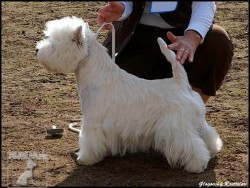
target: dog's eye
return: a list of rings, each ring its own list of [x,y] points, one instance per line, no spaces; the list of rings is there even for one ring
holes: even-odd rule
[[[72,39],[72,42],[78,43],[76,44],[82,46],[82,42],[75,39]]]

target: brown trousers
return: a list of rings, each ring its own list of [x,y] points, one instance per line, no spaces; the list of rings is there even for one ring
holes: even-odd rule
[[[232,61],[233,53],[234,48],[229,36],[223,28],[217,25],[213,25],[209,30],[202,44],[198,46],[194,56],[194,60],[193,63],[185,62],[184,67],[188,75],[191,86],[201,89],[204,94],[211,96],[215,96],[217,91],[222,84],[224,78],[228,71]],[[116,62],[120,68],[124,69],[129,73],[133,74],[141,78],[152,80],[153,79],[159,79],[172,77],[172,68],[170,63],[166,60],[165,56],[161,52],[157,40],[158,37],[163,38],[168,45],[170,42],[166,36],[167,31],[171,31],[174,35],[179,36],[183,35],[185,28],[169,29],[160,29],[155,27],[147,26],[139,24],[134,33],[129,43],[117,57]]]

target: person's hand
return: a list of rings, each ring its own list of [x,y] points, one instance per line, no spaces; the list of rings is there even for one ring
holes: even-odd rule
[[[125,9],[124,5],[122,3],[113,1],[110,1],[108,4],[98,10],[99,16],[98,14],[97,21],[99,26],[100,26],[104,23],[102,22],[111,22],[116,21],[120,18],[123,13]],[[107,25],[103,28],[110,30],[112,27],[109,25]]]
[[[185,32],[186,33],[182,36],[176,36],[171,33],[172,32],[167,32],[167,38],[173,43],[167,46],[170,50],[174,50],[177,52],[176,56],[176,60],[183,64],[186,60],[188,57],[189,62],[193,62],[193,60],[196,49],[202,40],[199,34],[194,31],[189,30]]]

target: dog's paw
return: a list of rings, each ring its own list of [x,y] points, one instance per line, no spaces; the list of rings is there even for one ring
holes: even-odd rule
[[[78,156],[77,161],[80,165],[89,165],[90,166],[96,164],[94,163],[98,163],[96,161],[83,159],[79,157]]]
[[[86,155],[86,153],[77,152],[77,162],[82,165],[93,165],[101,161],[102,159],[103,161],[104,156],[99,155],[99,156],[90,155]]]
[[[192,160],[192,161],[188,163],[185,167],[185,170],[190,173],[200,173],[204,171],[207,167],[207,165],[209,160],[202,160],[198,161],[196,160]]]
[[[214,145],[215,146],[210,148],[209,147],[210,151],[211,158],[214,158],[217,153],[220,152],[221,148],[222,150],[223,143],[219,136],[218,136],[215,141]]]
[[[207,167],[208,163],[210,159],[209,155],[205,156],[201,158],[197,159],[198,158],[194,158],[186,164],[184,168],[187,172],[192,173],[200,173],[204,171]]]

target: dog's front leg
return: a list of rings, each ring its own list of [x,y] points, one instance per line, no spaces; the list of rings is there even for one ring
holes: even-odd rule
[[[77,160],[79,164],[88,165],[93,165],[97,163],[103,159],[107,154],[107,152],[106,137],[101,125],[102,124],[89,127],[85,123],[83,126],[79,135],[79,152],[77,153],[78,157]]]

